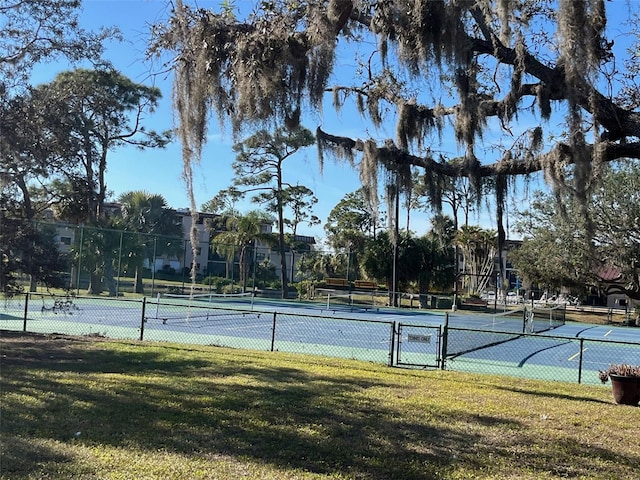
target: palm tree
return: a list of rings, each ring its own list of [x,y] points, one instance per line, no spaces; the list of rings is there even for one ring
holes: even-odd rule
[[[464,257],[464,272],[466,276],[467,293],[472,294],[480,293],[486,285],[488,280],[493,272],[493,263],[496,250],[496,235],[495,231],[483,229],[477,226],[473,226],[463,225],[457,233],[455,239],[456,243],[460,248]]]
[[[183,242],[167,241],[167,237],[182,239],[183,233],[179,218],[173,209],[168,208],[166,201],[162,195],[148,193],[144,191],[131,191],[121,195],[118,200],[121,205],[120,217],[114,222],[127,232],[134,232],[132,236],[127,236],[126,249],[128,253],[125,257],[128,262],[129,267],[135,270],[134,289],[135,293],[144,293],[141,272],[145,260],[148,260],[152,268],[156,256],[166,254],[171,255],[177,253]]]
[[[252,211],[244,215],[232,215],[226,218],[223,231],[215,233],[212,245],[216,252],[226,257],[228,261],[232,263],[237,253],[240,267],[240,282],[243,288],[246,286],[249,269],[249,254],[256,240],[260,240],[271,242],[275,239],[271,234],[263,233],[262,225],[274,223],[272,217],[263,212],[257,211]]]

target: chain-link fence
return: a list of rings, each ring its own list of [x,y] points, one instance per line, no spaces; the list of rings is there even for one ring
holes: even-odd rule
[[[135,293],[153,296],[160,292],[176,292],[192,289],[191,273],[194,266],[198,290],[218,292],[261,288],[279,283],[282,265],[276,246],[255,240],[243,245],[233,245],[216,242],[210,231],[202,225],[198,225],[198,243],[194,249],[189,235],[176,237],[62,223],[34,222],[37,228],[53,237],[59,253],[66,259],[66,270],[58,273],[62,277],[68,290],[78,294],[88,292],[92,294],[107,292],[114,297],[126,293]],[[288,248],[285,257],[288,280],[295,280],[298,275],[297,267],[304,256],[304,244],[297,249]],[[28,284],[29,279],[25,277],[24,284]]]
[[[75,296],[62,297],[30,293],[2,300],[0,311],[0,330],[13,330],[37,333],[94,336],[122,339],[200,344],[268,351],[282,351],[363,360],[399,367],[439,368],[581,383],[599,383],[598,372],[615,363],[640,364],[640,329],[565,323],[558,309],[540,309],[533,314],[525,309],[505,315],[457,315],[334,304],[295,302],[269,302],[250,296],[186,298],[160,296],[135,299]]]
[[[296,236],[296,241],[286,246],[283,261],[278,246],[263,239],[244,242],[240,245],[226,244],[203,224],[198,224],[198,243],[194,249],[187,231],[184,236],[177,237],[62,223],[37,221],[33,224],[44,234],[53,239],[59,253],[64,260],[65,268],[54,273],[63,280],[64,289],[78,296],[107,294],[115,297],[132,294],[154,297],[159,293],[211,292],[216,293],[260,290],[280,295],[282,272],[285,267],[290,290],[286,295],[310,298],[332,292],[344,294],[361,293],[360,297],[372,296],[377,304],[409,307],[449,309],[453,302],[453,295],[436,295],[389,291],[389,286],[376,281],[359,279],[362,273],[358,266],[355,252],[324,252],[315,248],[313,237]],[[25,290],[34,291],[33,278],[24,273],[21,283]],[[191,278],[193,266],[195,273],[195,283]]]

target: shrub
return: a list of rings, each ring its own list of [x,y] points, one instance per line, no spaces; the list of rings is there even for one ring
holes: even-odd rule
[[[308,300],[313,298],[314,292],[314,288],[315,282],[312,280],[304,280],[294,284],[298,294],[298,298],[302,299],[306,299]]]
[[[202,281],[203,284],[212,286],[211,290],[217,293],[229,293],[228,288],[226,288],[234,282],[230,279],[222,277],[214,276],[208,276],[210,277],[205,277]]]

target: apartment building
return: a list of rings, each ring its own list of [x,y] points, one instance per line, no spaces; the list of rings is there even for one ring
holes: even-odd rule
[[[197,239],[196,251],[192,248],[190,232],[194,221],[189,209],[177,209],[176,213],[182,226],[182,238],[172,239],[157,237],[164,242],[179,243],[171,255],[161,253],[161,249],[152,255],[153,261],[145,259],[144,266],[156,272],[163,271],[189,275],[195,258],[196,273],[198,277],[215,276],[230,278],[238,278],[238,257],[230,261],[223,255],[216,252],[212,245],[215,231],[211,232],[211,225],[221,216],[210,213],[198,213],[195,226]],[[61,253],[69,253],[75,245],[85,245],[90,237],[98,233],[103,236],[109,234],[117,252],[114,256],[126,256],[126,238],[127,232],[74,225],[56,221],[52,214],[42,223],[53,225],[55,230],[55,239]],[[261,241],[256,241],[251,247],[254,262],[268,261],[274,266],[278,277],[281,272],[280,256],[277,248]],[[295,273],[295,265],[299,258],[295,252],[286,252],[286,263],[290,279]],[[296,235],[296,242],[304,244],[311,250],[315,244],[315,237]],[[261,233],[268,234],[272,233],[272,224],[263,224]],[[120,206],[116,203],[109,203],[110,212],[116,212]],[[82,258],[82,248],[77,249]],[[120,247],[115,246],[119,243]]]

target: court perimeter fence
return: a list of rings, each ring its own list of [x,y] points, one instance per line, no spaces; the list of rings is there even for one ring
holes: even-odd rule
[[[135,299],[100,297],[55,297],[35,292],[3,299],[0,309],[0,329],[31,333],[105,337],[117,339],[211,345],[224,347],[297,353],[363,360],[395,367],[445,369],[579,383],[599,383],[598,372],[613,363],[640,363],[640,343],[555,335],[555,328],[565,324],[564,309],[526,309],[509,311],[499,315],[423,312],[407,314],[401,310],[367,311],[347,305],[313,304],[295,301],[291,307],[259,304],[252,295],[236,299],[204,300],[160,297]]]

